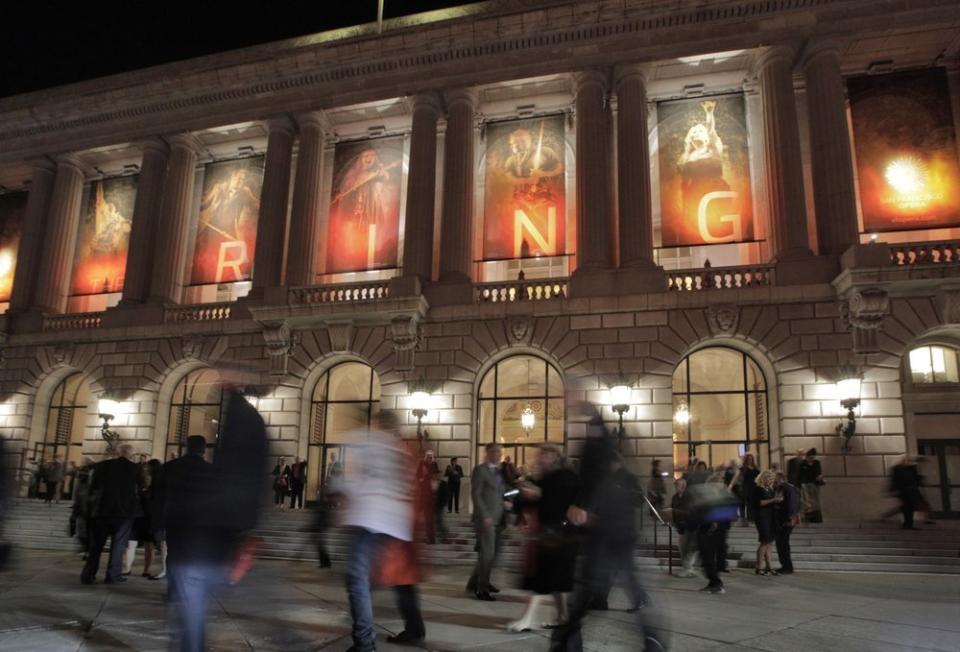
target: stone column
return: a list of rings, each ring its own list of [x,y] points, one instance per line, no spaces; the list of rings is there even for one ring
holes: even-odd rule
[[[55,176],[56,167],[50,159],[44,157],[33,161],[33,168],[20,243],[18,248],[9,308],[10,313],[23,312],[32,306],[36,290],[36,278],[42,254],[42,248]]]
[[[773,244],[772,250],[776,261],[793,260],[812,256],[808,246],[802,166],[796,105],[792,73],[795,54],[792,49],[784,46],[772,46],[759,57],[758,70],[762,101],[765,162]]]
[[[63,155],[58,158],[39,267],[37,271],[37,283],[34,306],[39,312],[58,314],[65,312],[70,285],[78,232],[84,177],[81,161],[73,155]]]
[[[620,267],[624,268],[653,267],[653,243],[652,196],[648,134],[646,80],[641,68],[634,66],[626,66],[616,70],[615,90],[617,95],[617,165]]]
[[[607,113],[604,106],[607,87],[607,76],[599,70],[589,70],[575,74],[576,102],[576,152],[577,273],[612,269],[612,227],[609,209],[608,160],[609,135]]]
[[[156,239],[165,178],[169,155],[169,146],[160,138],[153,138],[141,144],[143,153],[132,220],[126,264],[121,305],[138,304],[147,300],[149,296],[154,257],[157,250]]]
[[[412,122],[405,216],[403,263],[403,276],[416,277],[423,283],[431,280],[433,260],[433,232],[435,208],[437,143],[437,122],[442,110],[439,97],[435,93],[416,95],[412,100]]]
[[[852,159],[845,106],[845,95],[840,66],[840,50],[836,43],[824,40],[809,49],[803,61],[810,128],[811,162],[819,254],[837,256],[859,240]]]
[[[151,284],[150,299],[157,303],[180,303],[182,296],[182,279],[186,262],[188,240],[190,236],[188,232],[194,196],[194,183],[197,160],[197,143],[191,134],[180,134],[168,138],[170,145],[169,163],[165,180],[154,246],[156,254],[153,261],[153,276]]]
[[[473,260],[473,234],[474,174],[475,170],[474,149],[474,116],[477,99],[476,92],[467,88],[446,94],[447,114],[447,125],[445,135],[444,166],[444,184],[442,198],[440,265],[440,282],[470,283],[472,278]]]
[[[327,124],[324,114],[315,112],[298,117],[300,138],[288,241],[286,284],[291,286],[316,284],[317,244],[319,237],[323,173],[324,142]]]
[[[281,285],[283,271],[282,267],[287,215],[293,141],[295,126],[290,119],[282,117],[267,121],[268,137],[254,257],[253,276],[253,287],[257,289]]]

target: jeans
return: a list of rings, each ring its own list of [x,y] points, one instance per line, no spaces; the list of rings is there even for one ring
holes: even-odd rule
[[[223,562],[168,559],[167,567],[168,579],[168,592],[176,634],[180,641],[176,649],[182,652],[202,652],[206,647],[206,622],[209,603],[226,583],[228,570]]]
[[[357,529],[352,545],[345,578],[352,621],[352,638],[358,652],[369,652],[375,649],[375,632],[373,618],[371,591],[371,571],[378,551],[386,536],[361,529]]]
[[[122,576],[123,559],[133,526],[133,519],[122,517],[98,517],[93,519],[90,525],[90,535],[87,559],[82,571],[81,580],[85,583],[91,583],[95,581],[99,568],[100,558],[108,537],[112,540],[106,576],[106,580],[112,582],[120,580]]]

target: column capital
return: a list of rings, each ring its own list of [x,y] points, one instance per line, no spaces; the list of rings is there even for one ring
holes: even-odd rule
[[[443,100],[439,92],[433,91],[427,91],[415,95],[407,96],[404,101],[410,113],[413,114],[420,110],[427,110],[433,113],[434,117],[438,118],[444,113],[443,108]]]
[[[579,95],[584,90],[590,87],[597,87],[603,94],[607,91],[609,84],[609,74],[607,69],[593,69],[578,71],[572,74],[575,95]]]
[[[479,92],[473,88],[461,88],[445,92],[444,95],[445,104],[448,112],[456,105],[462,103],[466,105],[473,111],[479,102]]]
[[[185,149],[196,155],[201,150],[202,145],[195,135],[191,132],[182,132],[171,134],[164,136],[171,149]]]
[[[42,156],[30,157],[25,161],[30,167],[33,173],[40,171],[43,171],[51,173],[55,172],[57,163],[48,156]]]
[[[154,151],[166,156],[169,152],[169,146],[165,140],[158,136],[145,139],[138,144],[143,154],[149,151]]]
[[[81,157],[76,153],[63,153],[57,155],[55,158],[56,165],[58,168],[63,167],[72,167],[82,175],[86,176],[87,168],[86,164],[82,161]]]
[[[620,64],[614,67],[613,76],[613,86],[615,90],[619,92],[621,85],[630,81],[638,81],[645,89],[647,81],[646,65],[642,64],[630,63],[632,64]]]
[[[807,43],[802,52],[800,63],[800,67],[805,70],[812,64],[823,57],[833,58],[839,65],[843,44],[841,40],[831,37],[811,38]]]
[[[328,117],[324,111],[316,110],[296,115],[294,119],[301,130],[309,128],[316,129],[323,133],[332,131],[331,125]]]
[[[755,70],[759,73],[767,67],[776,63],[785,62],[792,67],[796,59],[797,53],[797,48],[788,44],[776,44],[766,47],[758,56],[755,63]]]
[[[281,132],[291,136],[296,132],[296,124],[288,115],[277,115],[262,120],[261,123],[268,132],[268,135],[274,132]]]

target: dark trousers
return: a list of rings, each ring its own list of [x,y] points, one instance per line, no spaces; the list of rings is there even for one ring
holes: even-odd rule
[[[133,519],[124,517],[101,517],[92,519],[90,527],[90,539],[87,558],[81,574],[81,580],[86,583],[92,583],[96,578],[99,569],[100,559],[108,537],[112,540],[106,577],[107,581],[118,581],[122,576],[122,569],[123,559],[133,526]]]
[[[448,513],[452,511],[459,513],[460,491],[460,482],[456,483],[448,483],[447,509]]]
[[[791,552],[790,539],[793,529],[793,525],[780,525],[775,532],[775,540],[777,552],[780,563],[782,569],[789,571],[793,571]]]
[[[46,492],[45,501],[49,503],[55,499],[59,502],[59,496],[57,495],[58,489],[60,483],[56,481],[51,481],[47,480],[45,483],[46,487]]]
[[[730,526],[730,522],[724,522],[717,525],[718,531],[718,535],[716,544],[717,554],[716,553],[718,571],[726,571],[728,568],[727,560],[728,554],[728,537]]]
[[[717,561],[717,556],[718,540],[722,538],[722,532],[717,528],[712,528],[708,526],[701,526],[698,533],[698,545],[705,574],[709,582],[709,586],[713,587],[722,586],[722,581],[720,580]]]
[[[901,511],[903,519],[903,528],[914,528],[914,520],[915,506],[913,501],[908,499],[901,499]]]
[[[405,631],[417,637],[421,637],[425,636],[425,625],[421,614],[419,597],[416,585],[403,585],[394,587],[397,608],[400,613],[403,620]]]
[[[612,542],[607,545],[608,569],[609,574],[606,589],[598,598],[606,602],[610,591],[616,583],[618,576],[622,579],[631,601],[631,607],[637,607],[642,605],[647,601],[646,595],[642,589],[636,575],[634,565],[634,556],[635,544],[631,541]]]
[[[281,485],[274,485],[274,505],[282,505],[284,501],[286,494],[286,488]]]
[[[303,486],[302,482],[294,481],[291,483],[290,494],[290,507],[293,508],[297,507],[302,508],[303,506]]]

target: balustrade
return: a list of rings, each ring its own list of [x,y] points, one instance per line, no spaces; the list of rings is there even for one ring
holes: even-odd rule
[[[759,266],[707,267],[696,270],[689,270],[671,271],[667,273],[667,288],[671,291],[697,291],[713,289],[736,289],[752,287],[769,286],[773,284],[773,265],[761,265]]]
[[[180,306],[168,308],[165,314],[165,322],[170,323],[195,322],[226,320],[230,318],[232,311],[232,304],[224,303],[219,303],[215,304],[205,304],[185,306]]]
[[[102,322],[102,313],[96,312],[78,313],[43,317],[43,331],[56,331],[75,330],[99,328]]]
[[[478,303],[499,303],[530,300],[530,301],[560,299],[567,298],[567,279],[546,279],[534,281],[509,281],[493,283],[481,283],[475,285],[475,298]]]
[[[380,282],[297,287],[289,290],[289,300],[291,304],[337,303],[344,302],[370,301],[387,298],[389,294],[389,281],[378,281]]]
[[[960,240],[944,241],[901,244],[890,245],[890,256],[891,264],[898,266],[907,266],[933,264],[960,264]]]

